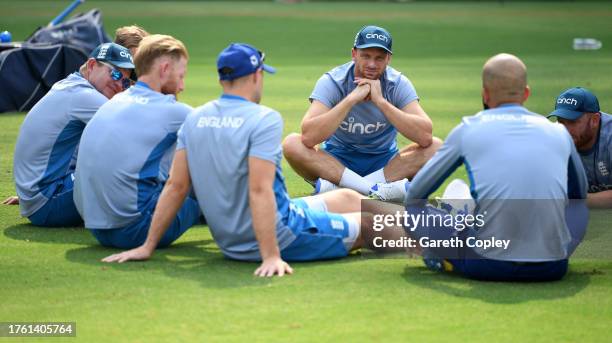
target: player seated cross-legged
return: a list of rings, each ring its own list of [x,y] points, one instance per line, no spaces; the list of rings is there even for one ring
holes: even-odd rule
[[[75,176],[74,201],[79,212],[82,216],[86,226],[103,246],[132,249],[145,241],[154,209],[168,175],[177,139],[177,131],[192,110],[190,106],[176,101],[174,94],[183,91],[188,58],[187,50],[182,42],[170,36],[162,35],[151,35],[142,40],[134,59],[139,81],[126,91],[116,96],[99,109],[84,131],[80,144],[80,157],[77,162]],[[189,197],[177,204],[180,209],[168,224],[167,231],[159,243],[160,247],[169,245],[191,227],[199,222],[200,212],[195,200]]]
[[[430,269],[457,273],[467,278],[498,281],[551,281],[561,279],[567,272],[569,258],[584,236],[588,219],[588,210],[585,204],[587,180],[580,158],[569,134],[561,125],[549,122],[543,116],[529,111],[523,105],[529,95],[526,66],[518,57],[507,54],[499,54],[490,58],[484,65],[482,75],[482,97],[487,109],[464,119],[448,136],[444,144],[423,169],[418,172],[409,187],[406,205],[409,212],[442,215],[446,212],[422,206],[421,199],[425,199],[461,164],[465,164],[471,185],[456,181],[451,183],[445,194],[454,193],[448,201],[452,204],[461,199],[472,204],[464,215],[456,212],[455,220],[463,221],[460,225],[446,224],[427,224],[435,221],[422,221],[407,230],[408,234],[422,244],[424,261]],[[430,246],[431,241],[447,242],[442,245]],[[467,213],[473,215],[472,219],[466,220]]]
[[[160,197],[146,242],[141,247],[105,258],[105,262],[120,262],[149,258],[186,195],[192,186],[208,223],[213,237],[226,257],[243,261],[263,261],[254,273],[259,276],[283,275],[294,270],[284,261],[304,261],[340,258],[362,245],[362,228],[371,227],[369,216],[359,214],[362,196],[354,191],[346,189],[298,199],[289,199],[281,171],[281,145],[283,122],[281,116],[277,111],[259,104],[263,89],[264,71],[273,73],[274,69],[264,63],[264,54],[248,44],[232,44],[220,53],[216,63],[223,92],[220,98],[207,103],[190,114],[179,132],[178,144],[169,179]]]
[[[82,220],[73,202],[73,185],[75,161],[81,156],[78,147],[80,138],[86,125],[101,106],[118,93],[130,86],[129,76],[133,68],[132,57],[127,49],[114,43],[105,43],[98,46],[80,69],[54,84],[50,91],[28,112],[20,129],[15,149],[13,173],[18,197],[11,197],[4,202],[8,204],[19,204],[21,215],[29,218],[33,225],[45,227],[78,226],[82,224]]]
[[[337,67],[326,73],[319,79],[310,97],[311,104],[302,121],[302,134],[289,134],[283,143],[283,150],[286,158],[294,170],[305,179],[315,185],[315,194],[341,187],[353,189],[364,195],[372,195],[383,200],[402,201],[406,194],[405,185],[431,157],[441,144],[440,140],[432,136],[432,122],[420,105],[416,90],[408,79],[398,71],[389,66],[392,53],[392,38],[388,31],[376,26],[366,26],[357,33],[352,52],[352,61]],[[398,150],[396,142],[397,132],[415,143]]]

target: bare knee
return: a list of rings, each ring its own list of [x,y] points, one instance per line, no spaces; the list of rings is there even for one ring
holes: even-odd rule
[[[365,197],[359,193],[351,189],[344,188],[336,191],[338,198],[339,201],[345,204],[358,204],[360,205],[362,199],[365,199]]]
[[[433,137],[432,140],[432,144],[425,149],[426,155],[430,158],[434,155],[443,144],[443,142],[440,138],[436,137]]]
[[[300,155],[306,147],[302,143],[301,135],[297,133],[291,133],[282,141],[282,147],[284,156],[289,160],[294,159],[300,156]]]

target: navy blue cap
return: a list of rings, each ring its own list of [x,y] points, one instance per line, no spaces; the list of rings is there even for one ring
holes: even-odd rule
[[[554,116],[570,120],[576,120],[585,113],[597,113],[601,111],[597,97],[587,89],[580,87],[575,87],[566,90],[557,97],[555,109],[548,117]]]
[[[273,74],[277,71],[272,67],[263,63],[266,55],[249,44],[241,43],[232,43],[219,54],[217,61],[217,68],[220,80],[233,80],[253,73],[260,69]]]
[[[90,57],[95,59],[98,61],[106,62],[118,68],[130,69],[134,69],[133,58],[128,49],[120,45],[113,43],[103,43],[96,47],[91,54]]]
[[[369,25],[362,28],[356,35],[353,47],[361,49],[374,47],[381,48],[392,54],[392,38],[389,32],[383,28],[376,26]]]

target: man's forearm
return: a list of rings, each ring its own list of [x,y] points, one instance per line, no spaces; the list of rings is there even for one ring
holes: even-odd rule
[[[413,114],[407,113],[396,107],[385,99],[383,99],[375,104],[385,115],[391,124],[397,129],[400,134],[416,143],[422,147],[427,147],[431,145],[433,136],[432,131],[433,129],[431,120],[429,118]]]
[[[276,203],[273,188],[257,191],[250,191],[250,204],[254,230],[256,238],[258,242],[262,260],[272,257],[280,257],[280,252],[276,237]]]
[[[301,126],[302,134],[302,141],[307,147],[311,148],[322,142],[331,136],[338,128],[350,110],[356,103],[352,98],[347,96],[342,101],[325,113],[311,118],[307,118],[303,121]]]
[[[612,208],[612,190],[608,190],[600,192],[594,193],[589,193],[587,196],[587,206],[591,208]]]

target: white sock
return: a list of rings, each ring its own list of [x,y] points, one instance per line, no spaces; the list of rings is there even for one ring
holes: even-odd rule
[[[342,176],[340,180],[339,186],[352,189],[357,191],[362,194],[368,195],[371,188],[375,183],[371,182],[360,176],[351,170],[346,167],[343,172]]]
[[[367,180],[373,183],[387,183],[387,182],[384,175],[384,168],[382,168],[372,173],[365,176],[363,177]]]

